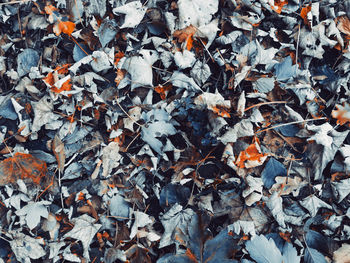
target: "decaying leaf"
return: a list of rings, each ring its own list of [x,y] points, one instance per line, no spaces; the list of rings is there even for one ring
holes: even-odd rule
[[[10,157],[0,162],[0,185],[4,185],[16,182],[17,179],[29,179],[36,184],[40,184],[41,179],[45,177],[47,172],[47,168],[46,163],[39,159],[34,157],[29,154],[19,153],[15,153],[13,157]]]

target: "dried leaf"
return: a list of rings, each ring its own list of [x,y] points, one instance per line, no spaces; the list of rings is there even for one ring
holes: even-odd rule
[[[334,106],[338,109],[332,111],[332,114],[331,114],[333,118],[337,119],[337,124],[342,125],[347,124],[345,123],[350,122],[350,104],[346,102],[344,102],[343,106],[338,104]]]
[[[36,158],[31,155],[17,152],[13,157],[10,157],[0,162],[0,185],[4,185],[16,182],[18,178],[19,179],[23,179],[27,178],[37,184],[40,184],[41,179],[45,177],[47,172],[47,168],[46,163],[37,158]]]
[[[54,33],[58,36],[62,33],[64,33],[70,36],[73,32],[75,28],[75,23],[68,21],[61,21],[57,23],[56,23],[53,28]]]
[[[74,218],[70,221],[74,224],[74,228],[69,232],[64,235],[64,238],[70,237],[78,240],[82,243],[84,251],[84,258],[89,261],[89,247],[92,240],[102,225],[100,224],[95,224],[95,219],[85,214],[84,214],[79,217],[75,218]]]

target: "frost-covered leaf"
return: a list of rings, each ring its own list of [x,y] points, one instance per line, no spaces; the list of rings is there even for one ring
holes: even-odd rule
[[[46,201],[45,201],[42,201],[38,202],[32,202],[28,204],[21,209],[16,211],[17,216],[25,216],[26,223],[30,230],[31,230],[37,226],[40,222],[41,217],[46,218],[48,217],[48,211],[45,205],[47,205],[51,203]]]
[[[147,7],[143,5],[140,1],[132,1],[122,6],[114,8],[113,11],[114,14],[125,14],[125,19],[123,25],[119,28],[131,28],[135,27],[140,23],[144,16],[147,10]]]
[[[142,139],[150,145],[152,149],[156,151],[157,153],[162,154],[164,146],[162,142],[159,138],[170,135],[175,135],[176,131],[175,127],[169,122],[170,118],[169,114],[163,110],[157,109],[158,110],[153,110],[147,113],[144,117],[148,121],[146,125],[142,127],[141,135]]]
[[[350,193],[350,178],[342,180],[341,180],[338,182],[333,182],[331,183],[333,192],[335,197],[337,197],[339,203],[343,201]]]
[[[317,140],[319,144],[315,143],[310,143],[308,146],[308,151],[310,155],[310,159],[311,159],[314,171],[314,179],[317,180],[321,179],[323,171],[329,162],[333,160],[336,153],[344,141],[349,132],[350,131],[339,132],[333,129],[333,127],[328,123],[319,126],[313,125],[308,125],[307,128],[315,132],[321,136],[314,136],[310,138]]]
[[[139,52],[141,56],[133,56],[126,59],[121,68],[124,69],[130,74],[131,78],[131,88],[133,89],[142,86],[153,86],[153,79],[152,66],[154,62],[159,58],[156,52],[149,50],[142,50]]]
[[[118,161],[120,160],[121,156],[119,153],[119,146],[117,142],[116,142],[111,141],[107,146],[103,148],[102,153],[102,163],[103,171],[102,175],[104,178],[108,177],[111,173],[112,169],[117,167],[119,166],[119,162]]]
[[[191,70],[191,75],[196,82],[200,85],[201,85],[207,81],[211,74],[211,72],[210,67],[206,64],[198,60],[194,65]]]
[[[263,235],[257,235],[253,237],[252,238],[252,239],[247,241],[246,244],[246,248],[250,256],[251,257],[258,263],[281,263],[283,259],[280,251],[277,247],[273,239],[268,239]]]
[[[97,224],[95,223],[95,219],[91,217],[86,214],[84,214],[80,216],[72,219],[71,221],[74,225],[73,229],[69,232],[64,235],[64,238],[70,237],[71,238],[79,240],[82,243],[84,251],[84,258],[89,261],[89,247],[92,240],[101,226],[101,224]]]
[[[129,218],[129,207],[130,209],[129,203],[125,201],[125,200],[121,195],[117,194],[116,193],[109,201],[109,210],[111,215],[116,217],[118,221],[119,220],[123,220]]]
[[[348,244],[343,244],[338,250],[334,251],[333,256],[334,263],[342,263],[349,262],[350,260],[350,252],[349,254],[350,249],[350,245]]]
[[[307,209],[312,217],[316,216],[317,213],[320,208],[325,208],[332,209],[332,207],[328,204],[323,201],[314,195],[310,195],[299,202],[303,207]]]
[[[277,192],[274,192],[269,198],[265,197],[263,199],[266,203],[266,204],[270,211],[273,216],[279,225],[283,228],[287,227],[286,226],[285,222],[286,216],[283,210],[282,199]]]
[[[182,29],[188,26],[192,25],[198,27],[208,24],[212,19],[212,15],[218,11],[218,6],[219,0],[209,0],[204,2],[200,0],[181,0],[177,3],[179,10],[179,28]]]
[[[174,60],[177,66],[181,69],[192,67],[196,60],[194,53],[189,51],[187,49],[182,52],[175,52],[174,56]]]
[[[16,258],[19,262],[23,262],[27,263],[31,262],[30,259],[39,259],[46,255],[46,253],[42,246],[44,245],[44,241],[43,238],[33,238],[29,236],[19,232],[10,231],[13,237],[13,240],[9,242],[12,250],[16,257]]]
[[[105,52],[101,51],[94,51],[92,54],[92,61],[90,62],[92,69],[96,72],[98,72],[106,70],[111,68],[112,67],[108,56]]]
[[[192,78],[190,78],[183,73],[178,71],[175,71],[172,76],[170,80],[173,85],[177,87],[191,91],[201,91],[201,89],[195,82]]]
[[[184,209],[183,211],[183,207],[179,204],[175,204],[171,209],[162,216],[160,217],[160,221],[161,221],[164,228],[165,229],[160,241],[159,247],[161,248],[167,246],[176,242],[175,237],[177,229],[180,229],[184,234],[188,223],[195,214],[193,210],[189,209]]]
[[[224,144],[226,144],[230,142],[236,142],[238,138],[248,136],[252,136],[254,135],[253,124],[248,120],[243,120],[238,123],[232,128],[231,128],[221,137],[218,139]]]

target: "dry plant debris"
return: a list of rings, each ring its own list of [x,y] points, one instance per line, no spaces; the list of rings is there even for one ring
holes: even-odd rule
[[[350,218],[350,89],[350,1],[251,0],[26,0],[2,0],[0,7],[0,262],[83,262],[182,263],[187,262],[298,263],[349,262]]]

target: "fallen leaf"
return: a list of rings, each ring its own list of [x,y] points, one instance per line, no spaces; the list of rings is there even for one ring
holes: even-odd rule
[[[41,179],[46,176],[47,170],[46,163],[39,159],[34,157],[29,154],[22,153],[16,152],[13,157],[10,157],[0,162],[0,185],[4,185],[16,182],[18,178],[19,179],[23,179],[27,178],[32,180],[35,184],[40,184]]]
[[[56,23],[53,28],[54,33],[58,36],[62,33],[64,33],[70,36],[73,32],[75,28],[75,23],[68,21],[61,21],[57,23]]]
[[[337,119],[337,124],[342,125],[343,125],[348,122],[350,122],[350,104],[346,102],[344,102],[343,106],[338,104],[335,106],[337,109],[332,111],[331,115],[332,115],[333,118]]]

